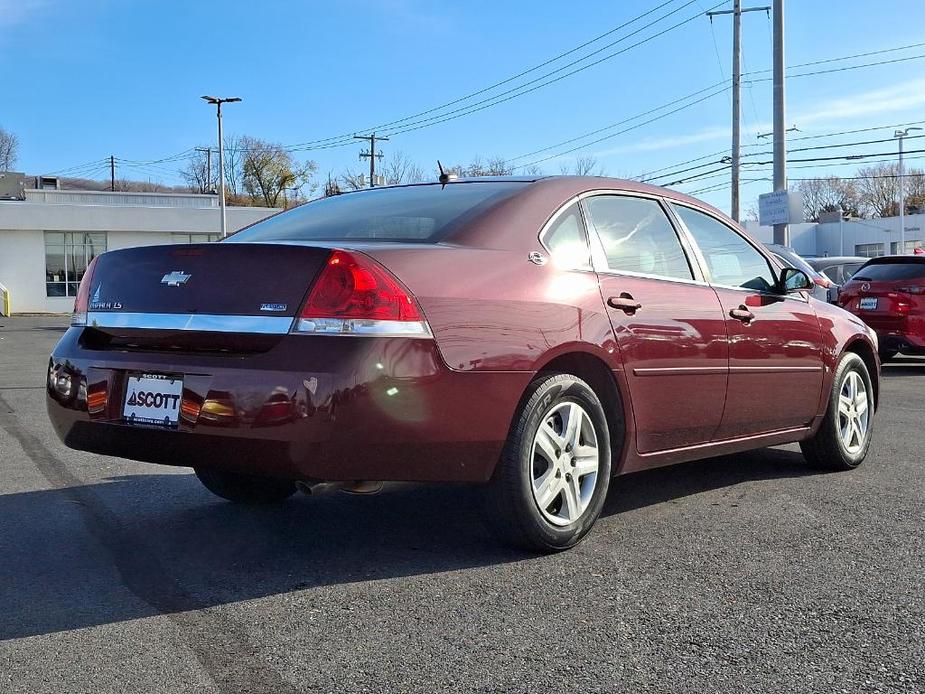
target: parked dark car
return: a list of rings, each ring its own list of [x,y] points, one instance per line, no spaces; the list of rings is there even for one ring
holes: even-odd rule
[[[841,306],[862,318],[878,335],[881,361],[888,361],[900,352],[908,354],[925,354],[925,256],[921,255],[889,256],[871,259],[857,271],[842,288],[839,299]]]
[[[832,280],[823,273],[818,271],[805,259],[789,247],[777,244],[765,244],[777,261],[784,267],[792,267],[802,270],[812,279],[814,285],[810,295],[819,300],[831,303],[833,284]]]
[[[841,288],[853,275],[857,270],[867,262],[870,258],[855,256],[832,256],[828,257],[821,257],[805,258],[806,262],[815,270],[829,279],[832,283],[828,290],[828,300],[832,303],[838,303],[837,299]]]
[[[71,448],[191,468],[211,491],[234,502],[275,502],[321,481],[339,481],[355,491],[374,488],[370,481],[399,480],[482,483],[492,524],[513,542],[549,552],[573,546],[587,533],[599,515],[612,477],[637,470],[797,441],[810,463],[837,469],[853,469],[867,456],[879,386],[876,336],[862,321],[838,308],[807,298],[813,282],[799,269],[779,268],[765,249],[719,211],[679,193],[629,181],[590,177],[556,177],[537,179],[486,179],[382,188],[323,198],[260,222],[218,243],[130,248],[107,252],[94,260],[81,283],[71,326],[54,350],[49,363],[48,410],[58,436]]]

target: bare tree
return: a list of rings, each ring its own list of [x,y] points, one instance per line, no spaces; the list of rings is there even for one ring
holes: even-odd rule
[[[522,168],[522,174],[526,176],[539,176],[543,175],[543,170],[537,164],[532,164],[528,166]]]
[[[404,152],[396,150],[391,154],[382,167],[382,174],[385,178],[387,183],[391,185],[422,182],[424,179],[424,171],[408,157]]]
[[[882,163],[861,168],[857,171],[860,200],[863,211],[872,217],[883,217],[894,216],[898,214],[898,198],[899,194],[898,163]]]
[[[180,170],[180,174],[191,191],[197,193],[213,193],[218,186],[218,156],[211,157],[212,171],[208,170],[210,157],[201,149],[197,149],[188,161],[186,167]]]
[[[818,221],[820,213],[831,212],[840,209],[851,216],[860,216],[861,204],[858,187],[856,181],[835,176],[830,176],[823,178],[800,181],[795,189],[802,194],[803,200],[805,217],[807,221]]]
[[[246,137],[233,135],[224,139],[224,157],[225,183],[228,197],[234,200],[238,200],[244,189],[243,183],[244,175],[244,160],[246,153]]]
[[[17,135],[6,130],[0,126],[0,170],[5,171],[10,171],[15,164],[18,157],[19,144],[19,139]]]
[[[559,171],[563,175],[594,176],[604,176],[605,174],[603,167],[599,167],[596,157],[591,154],[577,156],[572,166],[565,162],[560,163]],[[593,170],[598,167],[597,172]]]
[[[347,190],[360,190],[367,187],[368,183],[365,179],[365,175],[361,173],[355,173],[351,168],[347,167],[344,172],[339,178],[340,185]]]
[[[508,176],[513,174],[515,167],[502,157],[498,156],[490,157],[487,161],[483,161],[480,155],[476,155],[468,165],[457,164],[450,167],[444,167],[444,170],[449,173],[453,173],[461,177]]]
[[[291,190],[293,199],[298,200],[304,186],[309,185],[309,192],[314,191],[317,186],[311,179],[317,168],[317,163],[310,160],[303,163],[297,162],[289,151],[279,145],[256,138],[246,136],[239,139],[240,150],[244,152],[242,168],[243,174],[242,183],[245,191],[250,195],[252,203],[261,203],[268,207],[276,207],[283,203],[289,204]]]

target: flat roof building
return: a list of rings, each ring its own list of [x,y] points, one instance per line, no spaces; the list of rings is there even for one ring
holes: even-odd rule
[[[0,286],[0,313],[6,313],[5,296],[13,313],[71,312],[78,284],[89,261],[103,251],[135,246],[215,241],[220,238],[220,213],[217,196],[212,195],[164,193],[105,192],[51,189],[26,189],[25,200],[0,200]],[[228,232],[235,231],[279,211],[271,208],[245,207],[226,207]]]

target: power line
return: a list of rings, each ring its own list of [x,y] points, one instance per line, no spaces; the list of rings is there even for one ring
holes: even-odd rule
[[[700,15],[695,15],[670,26],[635,43],[568,72],[544,81],[546,78],[584,61],[591,55],[601,52],[600,50],[546,74],[489,98],[433,117],[410,123],[401,129],[388,131],[390,136],[401,134],[446,122],[467,115],[481,111],[530,93],[584,71],[660,37],[696,19]],[[613,43],[618,43],[646,29],[697,0],[691,0],[690,2],[664,16]],[[524,88],[533,84],[528,90]],[[720,6],[722,2],[714,6]]]
[[[851,55],[812,61],[788,66],[788,69],[796,69],[846,60],[900,51],[925,46],[925,42],[912,44],[891,48],[865,52]],[[770,69],[761,69],[744,74],[752,74],[767,73],[773,71]]]

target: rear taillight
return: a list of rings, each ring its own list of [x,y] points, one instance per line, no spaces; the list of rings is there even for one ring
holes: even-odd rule
[[[828,279],[824,277],[818,275],[813,277],[814,283],[819,286],[827,289],[831,286],[832,282]]]
[[[71,320],[71,326],[85,326],[87,323],[87,313],[89,309],[90,291],[93,272],[99,256],[92,259],[87,267],[81,280],[78,288]]]
[[[925,286],[905,286],[897,287],[896,291],[911,295],[920,295],[925,294]]]
[[[431,332],[415,299],[403,285],[383,267],[371,258],[360,253],[335,250],[331,254],[311,290],[296,321],[293,331],[299,333],[345,335],[362,335],[430,337]]]

